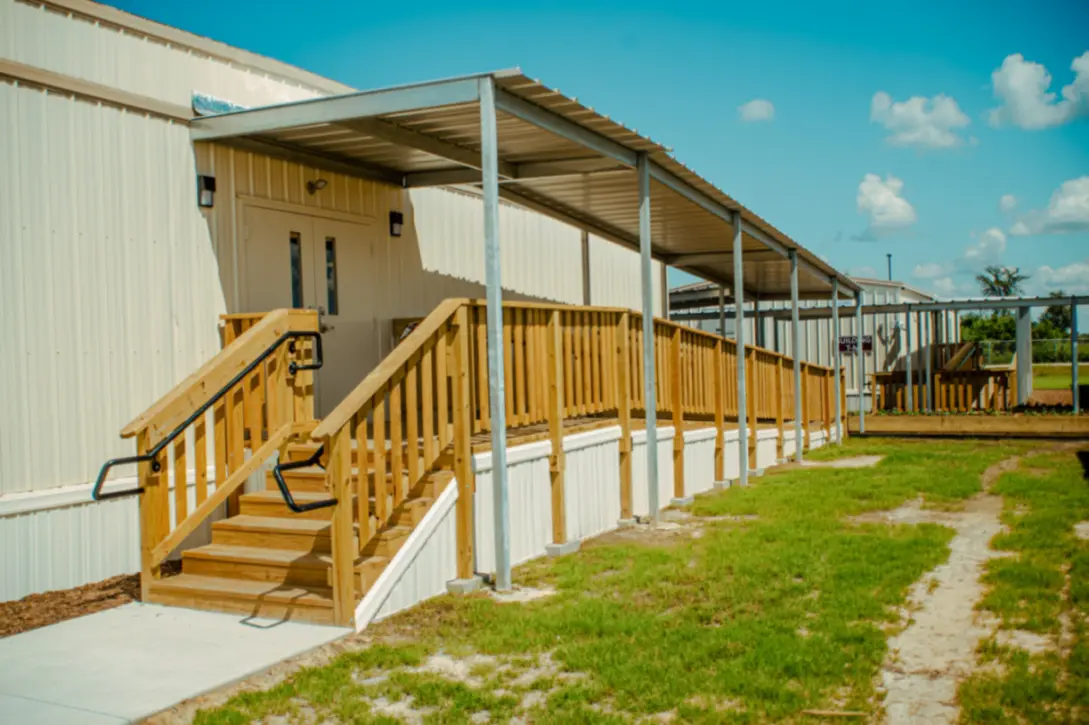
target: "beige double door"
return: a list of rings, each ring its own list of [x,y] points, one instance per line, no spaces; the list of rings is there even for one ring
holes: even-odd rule
[[[244,224],[242,298],[243,312],[259,312],[288,307],[319,310],[323,341],[324,365],[316,374],[316,407],[319,417],[328,414],[358,384],[377,361],[373,359],[377,328],[378,286],[374,284],[375,229],[373,225],[302,214],[245,204],[242,213]]]

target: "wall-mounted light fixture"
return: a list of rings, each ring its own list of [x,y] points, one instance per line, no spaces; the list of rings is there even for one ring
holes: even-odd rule
[[[328,182],[325,178],[319,178],[318,179],[307,182],[306,187],[307,190],[310,195],[314,195],[318,191],[322,190],[327,186]]]
[[[401,237],[403,228],[403,213],[396,211],[389,211],[389,233],[391,237]]]
[[[214,204],[214,196],[216,188],[216,180],[214,176],[200,175],[198,178],[198,206],[206,208],[211,208]]]

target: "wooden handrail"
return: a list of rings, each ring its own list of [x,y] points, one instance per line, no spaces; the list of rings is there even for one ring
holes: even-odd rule
[[[152,405],[123,428],[120,433],[122,438],[128,438],[147,431],[149,445],[154,446],[219,389],[287,331],[317,330],[317,313],[312,311],[281,309],[269,313],[245,335],[233,341],[210,360],[184,379]]]

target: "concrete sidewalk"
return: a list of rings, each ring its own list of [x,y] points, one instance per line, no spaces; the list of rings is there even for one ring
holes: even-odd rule
[[[113,725],[140,719],[194,696],[231,683],[286,659],[348,634],[351,630],[310,624],[248,619],[233,615],[146,604],[132,604],[0,639],[0,723],[19,725]]]

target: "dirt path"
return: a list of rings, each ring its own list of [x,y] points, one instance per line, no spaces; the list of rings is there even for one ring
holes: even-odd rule
[[[1004,528],[1000,521],[1003,504],[1001,497],[989,494],[990,486],[1002,473],[1017,468],[1019,457],[1011,457],[992,467],[982,475],[983,492],[969,500],[963,511],[945,512],[923,510],[921,500],[913,501],[893,511],[861,516],[862,521],[896,523],[936,523],[953,528],[957,533],[951,542],[949,559],[923,577],[913,586],[903,615],[910,625],[889,640],[889,652],[882,673],[887,721],[891,725],[917,723],[935,725],[958,722],[959,710],[956,700],[957,685],[975,668],[975,651],[979,641],[993,633],[997,624],[974,609],[984,592],[981,580],[988,560],[1003,555],[989,548],[989,541]]]

